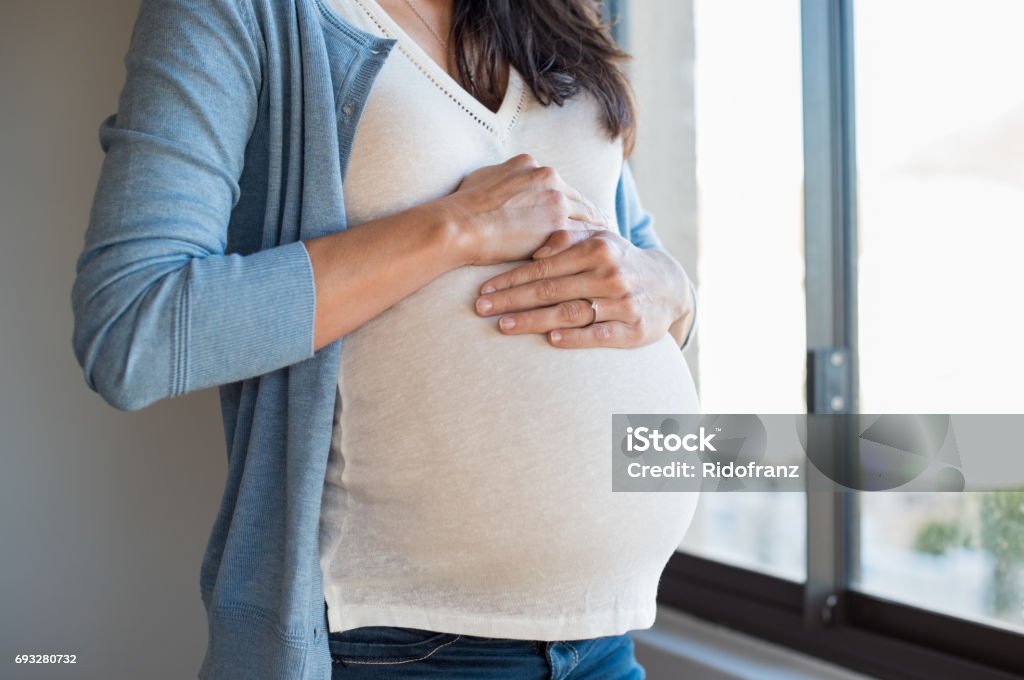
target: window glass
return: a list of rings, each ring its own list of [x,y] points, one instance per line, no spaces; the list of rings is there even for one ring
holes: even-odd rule
[[[1016,0],[978,0],[969,4],[945,0],[859,0],[854,6],[859,212],[858,294],[861,413],[1007,413],[1024,411],[1024,316],[1020,312],[1024,284],[1020,274],[1024,237],[1024,92],[1018,84],[1024,57],[1024,4]],[[860,495],[859,556],[855,579],[860,590],[917,606],[1013,626],[1024,626],[1024,493],[877,493]]]
[[[805,413],[805,325],[802,202],[802,138],[800,1],[768,2],[757,0],[696,0],[694,4],[694,59],[699,300],[699,390],[704,413]],[[802,493],[705,493],[682,550],[799,580],[805,576],[805,499]]]

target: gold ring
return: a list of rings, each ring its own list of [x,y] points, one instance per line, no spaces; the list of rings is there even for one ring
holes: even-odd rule
[[[594,316],[592,321],[587,325],[592,325],[597,322],[598,310],[598,304],[595,299],[583,298],[584,300],[589,302],[591,307],[594,312]]]

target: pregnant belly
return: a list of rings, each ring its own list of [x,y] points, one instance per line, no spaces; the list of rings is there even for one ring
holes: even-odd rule
[[[518,263],[484,267],[464,267],[445,274],[344,338],[340,369],[341,409],[338,423],[343,460],[342,488],[347,516],[344,525],[371,535],[382,559],[381,577],[396,560],[419,565],[443,563],[444,572],[462,591],[477,586],[483,593],[498,576],[507,587],[542,576],[556,588],[559,579],[629,574],[636,568],[660,569],[681,540],[694,510],[695,493],[611,493],[612,413],[698,413],[694,383],[678,346],[670,335],[639,349],[556,349],[541,335],[503,336],[496,328],[496,318],[481,318],[472,310],[476,292],[484,280]]]

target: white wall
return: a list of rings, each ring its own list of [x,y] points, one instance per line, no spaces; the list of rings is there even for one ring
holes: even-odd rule
[[[627,27],[626,47],[635,56],[627,68],[637,98],[638,114],[638,140],[631,163],[642,202],[654,218],[655,228],[667,248],[683,265],[690,277],[697,283],[697,196],[695,148],[694,31],[693,0],[631,0],[627,3],[629,15]],[[692,373],[699,386],[698,361],[699,345],[696,338],[685,354]]]
[[[161,403],[134,414],[115,410],[87,388],[72,352],[70,291],[101,161],[97,129],[102,118],[116,110],[116,98],[124,77],[123,61],[138,0],[55,0],[5,4],[0,25],[0,153],[0,223],[4,239],[0,252],[0,670],[0,678],[195,678],[205,647],[206,626],[198,585],[199,564],[220,495],[227,463],[216,392],[212,390]],[[17,653],[77,653],[77,668],[65,669],[18,666],[12,662]]]

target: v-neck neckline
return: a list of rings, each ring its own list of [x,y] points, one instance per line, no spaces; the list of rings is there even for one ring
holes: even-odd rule
[[[505,94],[497,111],[492,111],[469,92],[445,69],[383,9],[376,0],[355,0],[377,24],[380,29],[391,38],[396,39],[404,54],[430,79],[456,103],[480,123],[502,138],[507,137],[521,112],[526,92],[525,84],[521,76],[512,64],[507,65],[509,70]]]

